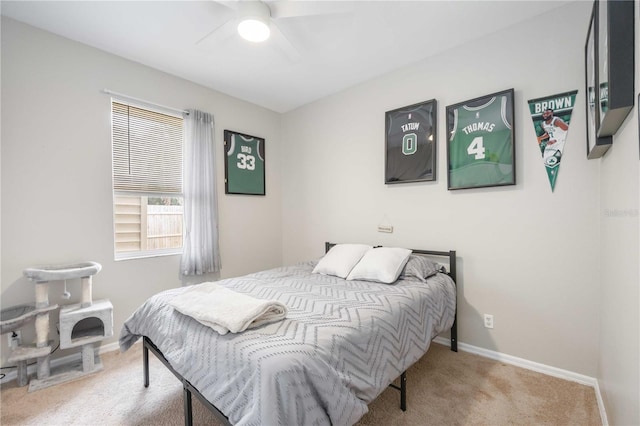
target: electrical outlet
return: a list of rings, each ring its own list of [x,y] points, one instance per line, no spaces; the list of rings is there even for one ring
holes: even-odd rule
[[[20,345],[21,341],[21,330],[17,330],[12,332],[8,333],[8,341],[9,347],[14,348],[18,347]]]
[[[493,315],[488,314],[484,314],[484,326],[487,328],[493,329],[494,327],[494,319]]]
[[[393,231],[393,226],[387,225],[378,225],[378,232],[392,233]]]

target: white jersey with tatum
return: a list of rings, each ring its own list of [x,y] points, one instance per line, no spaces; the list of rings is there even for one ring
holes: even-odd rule
[[[553,167],[558,165],[561,159],[564,146],[568,131],[561,128],[556,125],[557,120],[561,120],[557,117],[553,117],[549,124],[543,120],[541,126],[548,136],[548,139],[540,144],[541,149],[545,165],[548,167]]]
[[[542,127],[549,137],[549,141],[555,141],[555,143],[559,143],[564,144],[567,135],[567,131],[557,126],[556,123],[559,118],[557,117],[553,117],[549,124],[543,120],[541,124]]]
[[[433,179],[433,142],[428,138],[433,138],[433,127],[431,111],[420,107],[413,107],[409,109],[395,111],[388,115],[386,124],[387,134],[385,183],[390,183],[400,181],[412,181]]]

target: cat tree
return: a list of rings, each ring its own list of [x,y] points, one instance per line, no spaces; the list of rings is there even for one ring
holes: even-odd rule
[[[28,383],[27,363],[28,359],[37,359],[37,378],[29,382],[29,391],[35,390],[76,379],[101,370],[102,365],[94,349],[94,343],[113,336],[113,306],[108,299],[92,301],[92,276],[101,271],[101,264],[94,262],[85,262],[78,264],[51,266],[44,266],[28,268],[23,271],[24,276],[35,282],[35,305],[24,309],[18,318],[3,322],[3,333],[21,326],[35,319],[36,342],[32,345],[19,345],[13,348],[7,362],[18,364],[17,380],[19,387]],[[49,281],[65,281],[64,298],[69,298],[70,294],[66,289],[66,280],[81,278],[81,303],[65,305],[60,309],[58,328],[60,336],[60,349],[81,347],[82,357],[81,369],[75,365],[65,366],[53,374],[50,367],[51,342],[49,340],[49,331],[50,327],[49,316],[59,305],[49,305]]]

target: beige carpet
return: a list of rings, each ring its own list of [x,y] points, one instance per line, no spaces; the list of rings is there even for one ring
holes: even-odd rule
[[[585,425],[601,425],[595,394],[590,387],[554,378],[464,352],[453,353],[443,346],[434,343],[428,353],[408,371],[408,409],[403,413],[399,408],[399,392],[390,388],[383,392],[370,406],[370,412],[361,419],[359,425]],[[1,388],[1,425],[184,425],[181,383],[151,354],[151,383],[149,388],[143,387],[141,345],[136,345],[124,354],[113,352],[101,356],[105,367],[103,371],[76,381],[29,393],[26,387],[17,388],[14,380]],[[217,425],[213,415],[193,397],[194,425]]]

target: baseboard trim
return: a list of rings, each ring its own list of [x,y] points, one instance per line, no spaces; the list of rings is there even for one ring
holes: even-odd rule
[[[594,388],[596,395],[599,410],[603,426],[609,426],[608,420],[604,403],[601,392],[600,393],[599,382],[600,381],[596,380]]]
[[[50,368],[55,368],[80,361],[82,361],[82,355],[80,351],[79,352],[51,360]],[[100,346],[97,352],[101,355],[119,349],[119,342],[114,342],[109,344]],[[17,371],[15,368],[5,374],[5,376],[0,380],[1,384],[7,383],[17,378]],[[27,370],[27,374],[30,375],[37,373],[37,365],[33,364],[28,366]]]
[[[599,410],[603,426],[608,426],[608,422],[604,404],[597,379],[592,377],[539,363],[479,347],[468,344],[462,342],[458,342],[458,349],[464,351],[519,367],[562,379],[593,387],[595,392]],[[438,335],[434,340],[434,342],[450,347],[450,339]]]

